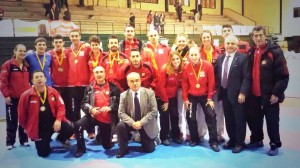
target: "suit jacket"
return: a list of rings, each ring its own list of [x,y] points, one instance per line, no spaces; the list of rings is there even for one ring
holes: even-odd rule
[[[158,135],[159,131],[157,123],[157,114],[158,112],[156,100],[154,92],[152,90],[142,87],[140,89],[140,96],[141,118],[141,122],[145,131],[150,138],[153,139]],[[129,88],[128,90],[121,93],[118,114],[119,118],[124,122],[130,127],[131,127],[134,121],[135,114],[133,104],[133,97],[132,93]]]
[[[248,95],[250,90],[251,81],[251,77],[250,70],[248,67],[248,56],[237,51],[234,56],[229,72],[228,76],[227,91],[228,97],[230,102],[234,104],[239,102],[238,101],[238,97],[239,93],[243,93],[244,95]],[[215,72],[217,79],[217,90],[218,100],[222,100],[222,96],[220,92],[221,90],[222,70],[222,66],[225,56],[225,54],[219,56],[216,62],[215,68]]]

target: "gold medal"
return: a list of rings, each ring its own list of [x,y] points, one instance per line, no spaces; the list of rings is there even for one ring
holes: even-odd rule
[[[108,95],[109,95],[109,91],[106,91],[105,94]]]
[[[118,63],[119,64],[123,64],[125,62],[123,60],[119,60]]]
[[[41,112],[45,111],[46,107],[45,109],[45,106],[41,106],[40,109],[40,111],[43,111]]]
[[[198,89],[200,88],[200,84],[198,82],[195,87]]]
[[[75,59],[74,63],[77,64],[78,63],[78,59]]]
[[[63,68],[61,67],[59,67],[58,70],[59,72],[63,72]]]
[[[110,69],[109,72],[111,74],[113,74],[113,69]]]

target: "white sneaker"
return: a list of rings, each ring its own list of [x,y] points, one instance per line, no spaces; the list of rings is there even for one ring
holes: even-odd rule
[[[117,134],[113,134],[112,142],[116,143],[118,141],[117,136]]]
[[[31,145],[28,143],[30,142],[24,142],[24,143],[20,145],[25,146],[26,146],[26,147]]]
[[[10,145],[6,146],[6,149],[9,150],[13,149],[13,145]]]

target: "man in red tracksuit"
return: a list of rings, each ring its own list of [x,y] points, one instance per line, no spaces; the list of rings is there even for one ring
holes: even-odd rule
[[[140,52],[142,51],[143,43],[142,41],[136,38],[135,37],[135,29],[131,26],[127,26],[125,29],[124,33],[125,39],[120,42],[120,47],[119,45],[120,52],[124,53],[129,59],[130,55],[132,49],[136,49]]]
[[[141,78],[141,86],[145,87],[146,88],[150,88],[154,90],[156,85],[157,78],[156,77],[157,73],[155,69],[153,68],[151,64],[148,64],[140,60],[142,59],[140,53],[137,49],[132,49],[130,57],[130,63],[126,65],[125,65],[118,71],[115,79],[113,80],[116,82],[117,82],[121,89],[121,91],[124,91],[128,89],[129,88],[127,84],[126,76],[131,72],[136,72],[140,74]]]
[[[182,95],[184,102],[185,109],[188,110],[186,116],[191,138],[190,146],[193,147],[199,144],[199,137],[197,129],[198,129],[197,125],[196,114],[197,108],[197,104],[200,103],[204,112],[209,133],[209,140],[210,146],[214,152],[218,152],[220,151],[218,147],[217,140],[216,115],[214,109],[214,103],[212,99],[215,91],[215,87],[214,70],[212,65],[207,61],[200,59],[200,56],[198,47],[192,47],[189,52],[189,59],[191,62],[186,65],[183,70],[182,87]]]
[[[104,67],[106,74],[106,78],[109,82],[113,82],[114,77],[119,69],[124,65],[129,63],[129,62],[126,55],[124,53],[120,52],[119,51],[119,46],[118,37],[115,35],[111,35],[108,40],[108,47],[109,51],[105,53],[104,54],[102,61],[102,66]]]
[[[158,71],[160,70],[162,66],[168,62],[169,56],[171,50],[167,45],[163,44],[158,41],[159,37],[158,32],[155,30],[150,30],[148,33],[148,41],[145,48],[144,49],[143,57],[143,61],[152,63],[153,68],[154,68]]]
[[[250,48],[249,42],[244,41],[240,40],[238,42],[238,48],[239,46],[238,50],[239,52],[244,54],[248,54],[248,51]],[[226,24],[222,26],[222,36],[225,42],[225,38],[230,35],[234,35],[233,33],[233,29],[231,25],[227,24]],[[224,54],[225,52],[225,47],[224,43],[220,46],[221,52],[221,54]]]
[[[84,42],[80,41],[81,37],[79,30],[72,30],[69,35],[70,40],[72,43],[69,49],[69,59],[68,92],[68,99],[66,102],[66,110],[72,115],[68,116],[67,116],[69,120],[73,122],[74,123],[80,119],[81,118],[80,113],[80,108],[81,110],[80,104],[84,95],[84,93],[85,87],[89,85],[89,83],[90,71],[88,66],[90,47],[87,47]],[[92,131],[87,131],[90,132],[94,132]]]
[[[60,132],[56,139],[61,142],[65,148],[69,144],[67,140],[73,133],[72,125],[65,117],[65,106],[63,101],[61,97],[57,91],[51,87],[45,85],[46,79],[43,71],[38,70],[38,71],[33,72],[32,82],[34,86],[26,91],[21,95],[20,100],[18,107],[19,123],[24,129],[27,133],[29,138],[36,142],[35,143],[37,154],[41,157],[46,157],[50,154],[51,150],[50,145],[51,137],[54,132]]]

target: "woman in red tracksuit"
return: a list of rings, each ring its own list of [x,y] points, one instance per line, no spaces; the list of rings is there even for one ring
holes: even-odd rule
[[[189,57],[190,63],[185,65],[182,76],[182,96],[184,101],[184,105],[187,112],[186,116],[191,138],[190,146],[193,147],[199,144],[199,139],[197,123],[196,116],[197,106],[198,102],[201,106],[205,114],[205,117],[209,132],[209,140],[210,146],[214,152],[219,152],[217,141],[216,119],[216,115],[214,109],[214,103],[212,100],[215,91],[215,87],[214,70],[212,65],[207,61],[200,59],[200,56],[198,47],[192,47],[189,51]]]
[[[200,55],[202,60],[206,60],[215,65],[216,61],[218,57],[221,53],[220,48],[212,44],[213,41],[212,34],[209,30],[204,30],[202,34],[200,36],[201,40],[201,44],[199,48],[200,50]],[[217,122],[217,126],[218,142],[224,142],[225,140],[223,136],[224,132],[224,114],[222,105],[221,101],[218,101],[216,96],[214,96],[213,99],[215,107],[215,110]],[[204,137],[207,131],[207,127],[205,122],[203,110],[200,107],[198,114],[198,120],[199,118],[198,124],[199,130],[198,128],[199,135],[200,137]]]
[[[160,138],[163,145],[168,146],[170,145],[170,137],[176,144],[180,144],[183,142],[180,138],[179,120],[179,116],[177,98],[177,91],[180,87],[181,89],[182,67],[183,63],[180,54],[176,51],[170,52],[170,57],[167,63],[160,71],[158,82],[158,86],[156,90],[156,93],[160,99],[157,99],[157,102],[160,115],[160,124],[161,128],[160,133]],[[171,137],[170,134],[170,120],[171,122]]]
[[[13,58],[7,61],[2,65],[0,77],[0,89],[5,99],[6,107],[6,119],[7,127],[6,132],[7,130],[6,142],[7,150],[13,149],[16,138],[16,132],[18,128],[19,133],[19,141],[22,146],[28,146],[28,138],[24,130],[21,126],[18,127],[18,116],[17,109],[20,97],[23,92],[30,88],[29,75],[28,69],[24,64],[24,60],[26,53],[26,48],[23,44],[19,44],[15,46]]]

